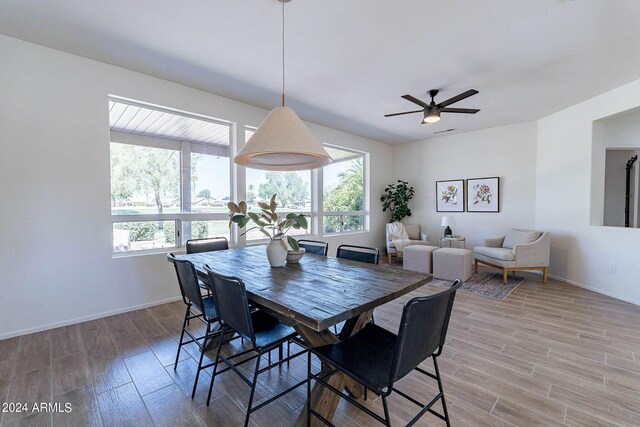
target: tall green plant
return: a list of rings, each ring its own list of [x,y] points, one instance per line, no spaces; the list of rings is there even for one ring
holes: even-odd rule
[[[414,195],[414,188],[409,186],[407,181],[398,180],[398,184],[390,184],[385,189],[380,199],[383,205],[383,212],[389,211],[391,214],[390,222],[402,221],[406,217],[411,216],[411,210],[408,204],[410,199],[412,199]]]
[[[298,229],[308,229],[308,222],[303,214],[289,213],[283,218],[279,217],[276,212],[277,205],[275,193],[271,198],[269,203],[261,202],[257,202],[261,210],[260,214],[248,211],[248,207],[246,201],[240,201],[239,203],[229,202],[227,206],[229,210],[229,228],[235,222],[239,228],[245,228],[250,221],[256,225],[244,231],[241,235],[246,234],[249,230],[257,229],[270,239],[282,239],[291,228]],[[291,236],[287,236],[287,241],[294,251],[299,251],[299,246],[296,240]]]

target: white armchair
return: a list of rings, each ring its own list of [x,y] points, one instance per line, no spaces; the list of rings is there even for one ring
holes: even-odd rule
[[[415,224],[403,224],[408,235],[413,244],[422,245],[429,245],[428,239],[428,235],[425,233],[421,233],[420,226]],[[386,229],[386,248],[388,259],[390,265],[392,256],[397,256],[399,255],[394,243],[391,240],[389,233],[389,228],[390,224],[387,224]]]
[[[503,281],[506,285],[509,271],[524,270],[541,270],[543,274],[543,282],[547,283],[547,273],[550,255],[550,241],[551,237],[549,233],[530,230],[512,229],[503,237],[492,239],[486,239],[483,247],[474,247],[475,269],[477,273],[479,263],[503,270]]]

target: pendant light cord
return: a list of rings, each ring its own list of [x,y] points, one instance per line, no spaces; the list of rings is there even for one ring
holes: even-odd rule
[[[285,2],[282,2],[282,102],[282,107],[286,106],[285,105]]]

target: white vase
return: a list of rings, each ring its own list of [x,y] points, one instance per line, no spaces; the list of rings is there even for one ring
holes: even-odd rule
[[[286,245],[282,239],[274,239],[269,242],[266,248],[267,257],[269,262],[272,267],[283,267],[286,261],[288,249]]]

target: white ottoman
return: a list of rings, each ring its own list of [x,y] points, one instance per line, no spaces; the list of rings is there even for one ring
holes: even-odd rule
[[[432,253],[438,249],[438,247],[421,245],[411,245],[403,249],[403,269],[405,269],[430,274],[432,271]]]
[[[443,280],[452,281],[459,279],[463,282],[472,277],[472,267],[473,255],[472,251],[466,249],[452,248],[439,248],[433,252],[433,274],[434,278]]]

